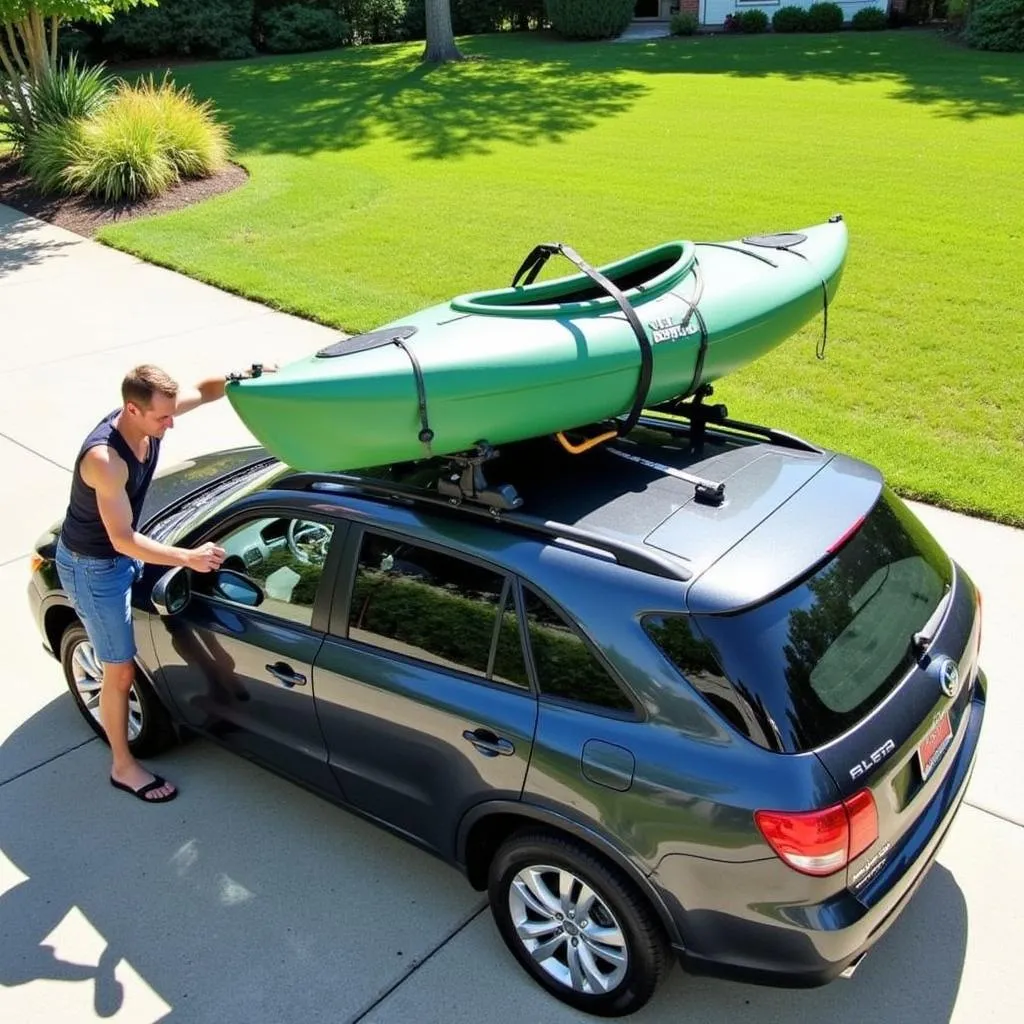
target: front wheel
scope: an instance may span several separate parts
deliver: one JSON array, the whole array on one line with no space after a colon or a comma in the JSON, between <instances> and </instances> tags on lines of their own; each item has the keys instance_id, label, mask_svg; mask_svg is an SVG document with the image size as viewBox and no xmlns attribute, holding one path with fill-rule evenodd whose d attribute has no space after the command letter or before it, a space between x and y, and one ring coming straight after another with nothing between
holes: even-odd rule
<instances>
[{"instance_id":1,"label":"front wheel","mask_svg":"<svg viewBox=\"0 0 1024 1024\"><path fill-rule=\"evenodd\" d=\"M102 679L102 665L95 653L86 631L80 624L69 626L61 638L60 659L67 684L79 710L92 729L106 742L106 735L101 722L99 702ZM176 735L169 715L146 679L136 669L136 680L129 694L128 723L129 748L135 757L152 757L175 743Z\"/></svg>"},{"instance_id":2,"label":"front wheel","mask_svg":"<svg viewBox=\"0 0 1024 1024\"><path fill-rule=\"evenodd\" d=\"M652 909L626 878L598 858L589 848L571 839L542 832L525 832L511 836L498 851L490 867L489 892L491 910L501 936L520 964L539 984L562 1001L584 1012L607 1017L631 1014L648 1002L665 973L670 954L664 932Z\"/></svg>"}]
</instances>

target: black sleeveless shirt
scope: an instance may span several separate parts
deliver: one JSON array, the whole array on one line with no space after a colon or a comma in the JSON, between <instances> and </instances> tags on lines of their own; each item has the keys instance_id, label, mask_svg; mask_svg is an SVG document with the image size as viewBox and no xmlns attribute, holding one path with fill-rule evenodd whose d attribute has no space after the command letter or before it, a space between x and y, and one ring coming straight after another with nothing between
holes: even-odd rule
<instances>
[{"instance_id":1,"label":"black sleeveless shirt","mask_svg":"<svg viewBox=\"0 0 1024 1024\"><path fill-rule=\"evenodd\" d=\"M156 466L160 444L157 438L150 437L148 454L144 463L138 460L127 442L113 424L121 410L117 409L104 418L91 432L84 442L76 459L73 472L70 501L61 531L61 539L66 547L77 554L101 558L117 556L98 510L95 491L82 480L80 470L81 460L90 449L102 445L112 448L124 461L129 469L126 488L132 511L132 527L137 530L143 503Z\"/></svg>"}]
</instances>

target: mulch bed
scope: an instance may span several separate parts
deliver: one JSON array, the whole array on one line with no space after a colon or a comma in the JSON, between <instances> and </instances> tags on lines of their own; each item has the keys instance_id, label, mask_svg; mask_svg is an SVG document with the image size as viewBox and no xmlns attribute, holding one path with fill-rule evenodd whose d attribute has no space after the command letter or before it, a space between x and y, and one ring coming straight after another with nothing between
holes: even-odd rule
<instances>
[{"instance_id":1,"label":"mulch bed","mask_svg":"<svg viewBox=\"0 0 1024 1024\"><path fill-rule=\"evenodd\" d=\"M130 203L108 204L95 199L76 196L41 195L11 157L0 158L0 203L80 235L92 237L103 227L135 218L171 212L237 188L248 179L247 171L232 163L223 171L209 178L183 181L159 197Z\"/></svg>"}]
</instances>

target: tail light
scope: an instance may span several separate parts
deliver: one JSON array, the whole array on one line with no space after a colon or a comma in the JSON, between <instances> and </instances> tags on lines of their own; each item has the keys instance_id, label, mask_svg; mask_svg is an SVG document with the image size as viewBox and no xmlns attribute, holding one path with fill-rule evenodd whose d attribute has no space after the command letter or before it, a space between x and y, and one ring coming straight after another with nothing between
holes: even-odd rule
<instances>
[{"instance_id":1,"label":"tail light","mask_svg":"<svg viewBox=\"0 0 1024 1024\"><path fill-rule=\"evenodd\" d=\"M45 559L39 553L33 553L30 557L30 574L35 574L42 566L45 562Z\"/></svg>"},{"instance_id":2,"label":"tail light","mask_svg":"<svg viewBox=\"0 0 1024 1024\"><path fill-rule=\"evenodd\" d=\"M867 517L866 514L857 519L827 550L827 555L833 555L839 551L860 529L863 525Z\"/></svg>"},{"instance_id":3,"label":"tail light","mask_svg":"<svg viewBox=\"0 0 1024 1024\"><path fill-rule=\"evenodd\" d=\"M864 789L847 800L824 809L806 812L755 811L755 822L765 839L780 858L796 870L809 875L826 876L839 871L871 846L878 838L877 810L870 790Z\"/></svg>"}]
</instances>

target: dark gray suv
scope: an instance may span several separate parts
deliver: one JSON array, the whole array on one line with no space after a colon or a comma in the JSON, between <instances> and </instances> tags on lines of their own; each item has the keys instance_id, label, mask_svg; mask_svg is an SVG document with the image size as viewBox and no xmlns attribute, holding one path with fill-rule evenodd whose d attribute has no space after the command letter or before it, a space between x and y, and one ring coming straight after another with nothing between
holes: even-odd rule
<instances>
[{"instance_id":1,"label":"dark gray suv","mask_svg":"<svg viewBox=\"0 0 1024 1024\"><path fill-rule=\"evenodd\" d=\"M980 605L976 589L870 466L765 428L731 421L709 408L688 421L648 416L626 437L577 456L547 437L457 459L431 459L348 474L297 474L252 448L208 457L158 479L148 500L146 531L181 545L214 539L229 552L223 570L209 576L149 567L133 593L139 654L130 725L136 752L151 756L187 729L204 734L398 833L458 866L476 889L486 889L501 937L526 971L553 995L591 1014L622 1015L646 1003L675 953L688 968L780 984L814 985L851 971L905 905L931 863L964 795L977 750L987 688L978 664ZM78 705L97 731L98 669L94 653L56 581L53 532L40 539L29 596L46 644L60 660Z\"/></svg>"}]
</instances>

